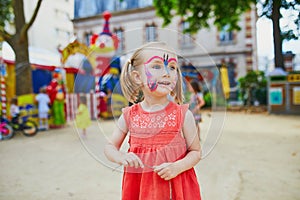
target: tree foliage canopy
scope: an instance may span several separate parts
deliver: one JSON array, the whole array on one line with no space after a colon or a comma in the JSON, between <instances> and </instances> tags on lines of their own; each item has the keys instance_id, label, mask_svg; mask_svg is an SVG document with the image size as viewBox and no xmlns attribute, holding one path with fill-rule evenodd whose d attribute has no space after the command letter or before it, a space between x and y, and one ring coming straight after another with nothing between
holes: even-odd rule
<instances>
[{"instance_id":1,"label":"tree foliage canopy","mask_svg":"<svg viewBox=\"0 0 300 200\"><path fill-rule=\"evenodd\" d=\"M202 28L209 28L209 20L214 19L214 25L220 28L226 25L229 25L229 30L240 30L238 23L240 19L241 14L250 9L251 5L256 2L253 0L246 0L242 1L238 0L213 0L209 1L189 0L182 1L180 0L154 0L154 5L156 9L158 15L164 19L164 25L168 25L171 21L174 16L178 15L183 17L185 21L189 22L189 28L185 30L186 32L195 33Z\"/></svg>"},{"instance_id":2,"label":"tree foliage canopy","mask_svg":"<svg viewBox=\"0 0 300 200\"><path fill-rule=\"evenodd\" d=\"M13 13L12 4L11 0L0 0L0 30L3 34L5 31L5 26L7 23L11 23L13 18ZM0 42L4 40L4 39L1 34L0 37Z\"/></svg>"}]
</instances>

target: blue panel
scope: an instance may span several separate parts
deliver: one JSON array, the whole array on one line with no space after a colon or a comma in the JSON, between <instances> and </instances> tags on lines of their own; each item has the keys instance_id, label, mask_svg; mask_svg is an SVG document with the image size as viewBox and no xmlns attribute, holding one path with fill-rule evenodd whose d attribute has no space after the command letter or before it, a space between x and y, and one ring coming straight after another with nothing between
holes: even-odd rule
<instances>
[{"instance_id":1,"label":"blue panel","mask_svg":"<svg viewBox=\"0 0 300 200\"><path fill-rule=\"evenodd\" d=\"M39 89L44 86L46 86L51 82L52 78L52 73L50 71L46 70L36 69L37 70L32 70L32 76L33 92L37 94L38 92L39 94Z\"/></svg>"}]
</instances>

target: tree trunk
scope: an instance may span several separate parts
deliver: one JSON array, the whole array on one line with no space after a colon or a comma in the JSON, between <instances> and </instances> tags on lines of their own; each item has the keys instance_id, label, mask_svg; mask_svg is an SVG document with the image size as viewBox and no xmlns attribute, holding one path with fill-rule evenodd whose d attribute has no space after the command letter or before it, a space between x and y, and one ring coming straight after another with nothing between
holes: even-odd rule
<instances>
[{"instance_id":1,"label":"tree trunk","mask_svg":"<svg viewBox=\"0 0 300 200\"><path fill-rule=\"evenodd\" d=\"M13 4L15 19L16 33L11 39L9 42L13 49L15 53L16 57L15 61L16 83L16 95L20 95L33 93L32 92L32 74L30 65L29 61L28 44L28 35L26 27L27 26L26 24L24 12L23 0L15 0Z\"/></svg>"},{"instance_id":2,"label":"tree trunk","mask_svg":"<svg viewBox=\"0 0 300 200\"><path fill-rule=\"evenodd\" d=\"M280 19L280 7L281 1L279 0L273 0L272 15L273 29L274 47L275 65L276 68L281 68L285 71L284 62L282 50L282 41L279 21Z\"/></svg>"},{"instance_id":3,"label":"tree trunk","mask_svg":"<svg viewBox=\"0 0 300 200\"><path fill-rule=\"evenodd\" d=\"M28 44L28 40L27 35L26 33L26 38L23 42L15 41L13 42L12 47L16 53L15 65L16 81L16 95L20 95L33 93L32 92L32 73L30 64L29 59Z\"/></svg>"}]
</instances>

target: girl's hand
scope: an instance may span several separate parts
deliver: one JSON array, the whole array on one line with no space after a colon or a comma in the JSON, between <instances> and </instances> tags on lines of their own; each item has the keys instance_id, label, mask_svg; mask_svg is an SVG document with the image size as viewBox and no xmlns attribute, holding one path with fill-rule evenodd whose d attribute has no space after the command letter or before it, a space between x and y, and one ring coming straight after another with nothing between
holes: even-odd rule
<instances>
[{"instance_id":1,"label":"girl's hand","mask_svg":"<svg viewBox=\"0 0 300 200\"><path fill-rule=\"evenodd\" d=\"M197 107L191 111L193 112L191 113L196 114L198 110L198 108Z\"/></svg>"},{"instance_id":2,"label":"girl's hand","mask_svg":"<svg viewBox=\"0 0 300 200\"><path fill-rule=\"evenodd\" d=\"M126 167L128 166L137 168L139 167L143 168L144 166L140 158L135 154L131 152L127 153L124 153L124 154L119 162L119 164L124 165Z\"/></svg>"},{"instance_id":3,"label":"girl's hand","mask_svg":"<svg viewBox=\"0 0 300 200\"><path fill-rule=\"evenodd\" d=\"M154 167L154 172L156 172L161 178L165 180L169 180L176 177L179 173L180 173L178 168L177 168L175 163L164 163L162 164Z\"/></svg>"}]
</instances>

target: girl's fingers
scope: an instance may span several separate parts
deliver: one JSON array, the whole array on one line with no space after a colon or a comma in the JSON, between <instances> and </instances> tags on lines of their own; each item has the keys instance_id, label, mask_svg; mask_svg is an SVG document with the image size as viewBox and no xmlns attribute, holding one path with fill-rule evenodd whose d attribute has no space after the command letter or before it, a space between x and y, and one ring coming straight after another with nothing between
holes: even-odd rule
<instances>
[{"instance_id":1,"label":"girl's fingers","mask_svg":"<svg viewBox=\"0 0 300 200\"><path fill-rule=\"evenodd\" d=\"M144 166L140 158L135 154L130 152L129 154L128 152L128 156L126 160L128 162L129 166L134 167L136 168L141 167L143 168Z\"/></svg>"},{"instance_id":2,"label":"girl's fingers","mask_svg":"<svg viewBox=\"0 0 300 200\"><path fill-rule=\"evenodd\" d=\"M164 174L164 175L161 176L162 179L166 180L170 180L170 177Z\"/></svg>"},{"instance_id":3,"label":"girl's fingers","mask_svg":"<svg viewBox=\"0 0 300 200\"><path fill-rule=\"evenodd\" d=\"M135 154L131 154L130 156L132 160L131 159L132 163L132 167L138 168L139 166L139 164L138 159L139 159Z\"/></svg>"},{"instance_id":4,"label":"girl's fingers","mask_svg":"<svg viewBox=\"0 0 300 200\"><path fill-rule=\"evenodd\" d=\"M161 166L155 166L154 168L154 172L158 173L162 168Z\"/></svg>"},{"instance_id":5,"label":"girl's fingers","mask_svg":"<svg viewBox=\"0 0 300 200\"><path fill-rule=\"evenodd\" d=\"M155 173L159 172L166 167L172 163L164 163L160 165L154 167L154 172L157 172Z\"/></svg>"},{"instance_id":6,"label":"girl's fingers","mask_svg":"<svg viewBox=\"0 0 300 200\"><path fill-rule=\"evenodd\" d=\"M139 166L139 164L137 158L133 157L131 159L131 167L133 167L138 168Z\"/></svg>"},{"instance_id":7,"label":"girl's fingers","mask_svg":"<svg viewBox=\"0 0 300 200\"><path fill-rule=\"evenodd\" d=\"M165 169L160 170L157 174L162 177L163 175L164 177L169 175L169 170L164 168Z\"/></svg>"},{"instance_id":8,"label":"girl's fingers","mask_svg":"<svg viewBox=\"0 0 300 200\"><path fill-rule=\"evenodd\" d=\"M157 173L162 179L166 180L170 180L172 177L170 173L166 170L162 169L161 171Z\"/></svg>"},{"instance_id":9,"label":"girl's fingers","mask_svg":"<svg viewBox=\"0 0 300 200\"><path fill-rule=\"evenodd\" d=\"M144 168L144 165L140 158L136 155L138 164L138 167Z\"/></svg>"},{"instance_id":10,"label":"girl's fingers","mask_svg":"<svg viewBox=\"0 0 300 200\"><path fill-rule=\"evenodd\" d=\"M136 155L134 153L135 158L136 157L135 161L137 162L137 166L135 167L139 167L143 168L144 167L143 163L140 158Z\"/></svg>"},{"instance_id":11,"label":"girl's fingers","mask_svg":"<svg viewBox=\"0 0 300 200\"><path fill-rule=\"evenodd\" d=\"M128 162L125 160L120 164L126 167L128 166Z\"/></svg>"},{"instance_id":12,"label":"girl's fingers","mask_svg":"<svg viewBox=\"0 0 300 200\"><path fill-rule=\"evenodd\" d=\"M125 159L127 160L126 161L130 167L133 167L134 164L132 159L129 157Z\"/></svg>"},{"instance_id":13,"label":"girl's fingers","mask_svg":"<svg viewBox=\"0 0 300 200\"><path fill-rule=\"evenodd\" d=\"M154 171L155 172L163 179L165 180L169 180L175 177L176 175L174 177L174 175L171 168L168 166L172 163L164 163L158 166L155 166Z\"/></svg>"}]
</instances>

